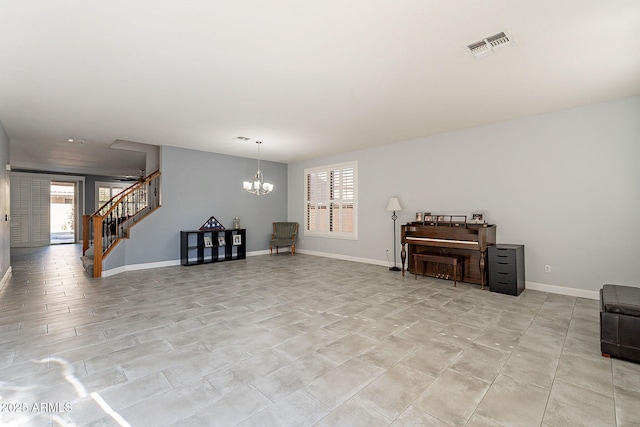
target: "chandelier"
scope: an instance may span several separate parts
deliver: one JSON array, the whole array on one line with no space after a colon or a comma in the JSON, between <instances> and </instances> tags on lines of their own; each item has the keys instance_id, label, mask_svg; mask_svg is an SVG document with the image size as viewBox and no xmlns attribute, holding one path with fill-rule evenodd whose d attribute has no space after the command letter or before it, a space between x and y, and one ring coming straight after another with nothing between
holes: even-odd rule
<instances>
[{"instance_id":1,"label":"chandelier","mask_svg":"<svg viewBox=\"0 0 640 427\"><path fill-rule=\"evenodd\" d=\"M258 166L257 171L253 178L253 181L244 181L243 186L244 190L256 195L264 195L270 193L273 189L273 184L266 182L264 182L264 178L261 170L260 169L260 147L261 141L256 141L256 144L258 144Z\"/></svg>"}]
</instances>

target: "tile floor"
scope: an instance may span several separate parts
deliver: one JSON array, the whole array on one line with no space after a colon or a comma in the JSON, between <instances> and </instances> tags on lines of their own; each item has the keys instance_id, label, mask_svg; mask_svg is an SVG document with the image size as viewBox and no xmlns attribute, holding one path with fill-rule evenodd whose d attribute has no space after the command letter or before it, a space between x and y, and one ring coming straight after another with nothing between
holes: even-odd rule
<instances>
[{"instance_id":1,"label":"tile floor","mask_svg":"<svg viewBox=\"0 0 640 427\"><path fill-rule=\"evenodd\" d=\"M600 357L597 301L527 290L517 298L481 290L478 286L426 278L403 277L383 267L303 255L256 256L244 260L189 267L173 267L125 273L104 279L89 279L80 266L78 245L12 250L12 274L0 290L0 425L181 426L541 426L640 426L640 365Z\"/></svg>"}]
</instances>

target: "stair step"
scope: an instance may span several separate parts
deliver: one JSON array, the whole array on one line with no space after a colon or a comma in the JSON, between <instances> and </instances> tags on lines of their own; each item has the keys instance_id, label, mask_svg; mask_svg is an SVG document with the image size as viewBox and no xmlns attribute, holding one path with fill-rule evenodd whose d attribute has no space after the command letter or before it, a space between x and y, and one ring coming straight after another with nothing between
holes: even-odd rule
<instances>
[{"instance_id":1,"label":"stair step","mask_svg":"<svg viewBox=\"0 0 640 427\"><path fill-rule=\"evenodd\" d=\"M92 255L91 257L85 256L81 256L80 258L82 262L83 266L83 267L87 272L89 275L93 277L94 267L94 261Z\"/></svg>"}]
</instances>

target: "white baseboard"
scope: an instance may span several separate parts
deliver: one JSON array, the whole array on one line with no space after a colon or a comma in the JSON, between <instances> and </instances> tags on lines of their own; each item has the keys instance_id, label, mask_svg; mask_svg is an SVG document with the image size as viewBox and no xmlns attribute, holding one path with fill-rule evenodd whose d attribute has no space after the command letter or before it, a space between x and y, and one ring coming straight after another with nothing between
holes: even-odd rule
<instances>
[{"instance_id":1,"label":"white baseboard","mask_svg":"<svg viewBox=\"0 0 640 427\"><path fill-rule=\"evenodd\" d=\"M102 277L109 277L121 273L129 271L134 271L154 268L158 268L172 266L180 265L180 260L169 260L171 261L153 262L151 263L135 264L118 267L108 270L103 270Z\"/></svg>"},{"instance_id":2,"label":"white baseboard","mask_svg":"<svg viewBox=\"0 0 640 427\"><path fill-rule=\"evenodd\" d=\"M525 289L528 289L558 294L597 300L599 299L599 291L592 291L581 289L564 287L560 286L543 284L527 281L526 281L525 285Z\"/></svg>"},{"instance_id":3,"label":"white baseboard","mask_svg":"<svg viewBox=\"0 0 640 427\"><path fill-rule=\"evenodd\" d=\"M10 276L12 271L12 267L10 266L9 266L3 277L0 281L0 291L4 287Z\"/></svg>"},{"instance_id":4,"label":"white baseboard","mask_svg":"<svg viewBox=\"0 0 640 427\"><path fill-rule=\"evenodd\" d=\"M270 251L268 250L262 250L258 251L247 252L246 255L247 256L253 256L266 255L270 254ZM283 252L282 250L281 252Z\"/></svg>"},{"instance_id":5,"label":"white baseboard","mask_svg":"<svg viewBox=\"0 0 640 427\"><path fill-rule=\"evenodd\" d=\"M146 263L129 265L118 267L108 270L103 270L102 277L108 277L125 272L129 271L133 271L164 267L175 266L181 265L181 260L179 259L177 260L173 260L158 262ZM251 256L266 255L270 253L269 250L263 250L257 251L247 252L246 256Z\"/></svg>"},{"instance_id":6,"label":"white baseboard","mask_svg":"<svg viewBox=\"0 0 640 427\"><path fill-rule=\"evenodd\" d=\"M335 254L313 251L302 249L297 249L296 253L306 254L311 255L343 260L363 263L384 266L389 267L388 263L384 261L377 260L365 258L357 257Z\"/></svg>"}]
</instances>

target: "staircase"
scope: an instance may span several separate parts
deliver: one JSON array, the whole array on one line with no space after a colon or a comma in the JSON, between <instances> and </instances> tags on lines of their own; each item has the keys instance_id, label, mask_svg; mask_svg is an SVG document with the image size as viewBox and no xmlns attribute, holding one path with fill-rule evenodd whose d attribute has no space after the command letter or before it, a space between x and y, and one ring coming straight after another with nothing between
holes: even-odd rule
<instances>
[{"instance_id":1,"label":"staircase","mask_svg":"<svg viewBox=\"0 0 640 427\"><path fill-rule=\"evenodd\" d=\"M155 210L160 207L160 172L157 171L143 179L142 179L111 199L91 215L83 215L83 255L81 259L85 270L93 277L101 277L103 261L121 240L129 237L131 227Z\"/></svg>"}]
</instances>

